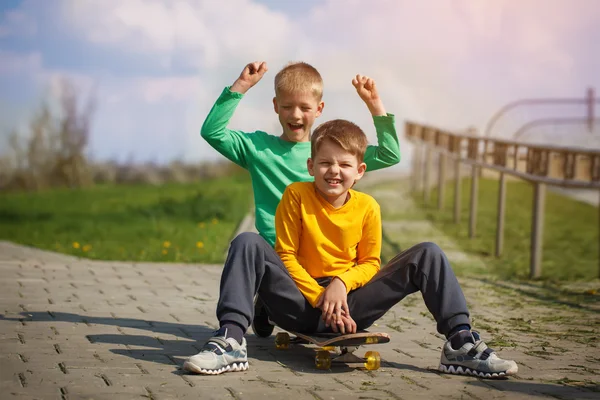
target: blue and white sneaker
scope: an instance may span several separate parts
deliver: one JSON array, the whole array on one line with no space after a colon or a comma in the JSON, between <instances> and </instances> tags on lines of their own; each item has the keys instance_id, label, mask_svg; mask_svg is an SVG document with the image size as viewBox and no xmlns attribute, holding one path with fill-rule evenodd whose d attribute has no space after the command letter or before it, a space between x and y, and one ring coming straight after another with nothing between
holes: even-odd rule
<instances>
[{"instance_id":1,"label":"blue and white sneaker","mask_svg":"<svg viewBox=\"0 0 600 400\"><path fill-rule=\"evenodd\" d=\"M518 367L515 361L509 360L503 360L496 355L495 351L488 347L481 339L478 333L474 331L462 331L455 334L456 335L470 336L466 342L457 350L453 349L451 344L452 336L447 341L442 350L439 371L447 373L478 376L484 378L500 378L518 373Z\"/></svg>"},{"instance_id":2,"label":"blue and white sneaker","mask_svg":"<svg viewBox=\"0 0 600 400\"><path fill-rule=\"evenodd\" d=\"M192 373L216 375L225 372L244 371L248 369L247 352L247 344L245 338L242 339L242 344L240 344L233 338L226 338L226 328L221 328L208 340L199 353L188 358L183 365L183 369Z\"/></svg>"}]
</instances>

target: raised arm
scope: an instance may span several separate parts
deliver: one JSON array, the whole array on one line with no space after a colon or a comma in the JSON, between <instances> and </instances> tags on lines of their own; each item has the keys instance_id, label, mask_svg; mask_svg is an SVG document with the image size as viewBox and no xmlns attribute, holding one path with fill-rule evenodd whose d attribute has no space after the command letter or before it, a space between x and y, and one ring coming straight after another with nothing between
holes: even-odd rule
<instances>
[{"instance_id":1,"label":"raised arm","mask_svg":"<svg viewBox=\"0 0 600 400\"><path fill-rule=\"evenodd\" d=\"M367 165L367 171L371 171L380 169L394 165L400 162L400 157L399 142L395 126L395 115L387 113L380 97L374 80L366 76L356 75L352 82L360 98L364 101L372 116L376 130L378 142L377 146L369 145L366 150L364 160Z\"/></svg>"},{"instance_id":2,"label":"raised arm","mask_svg":"<svg viewBox=\"0 0 600 400\"><path fill-rule=\"evenodd\" d=\"M206 118L201 129L201 136L214 148L225 157L246 169L249 162L248 155L252 150L252 144L248 134L243 132L227 129L230 120L241 99L246 92L259 81L267 70L266 62L255 62L245 66L243 71L231 87L225 88L213 106Z\"/></svg>"}]
</instances>

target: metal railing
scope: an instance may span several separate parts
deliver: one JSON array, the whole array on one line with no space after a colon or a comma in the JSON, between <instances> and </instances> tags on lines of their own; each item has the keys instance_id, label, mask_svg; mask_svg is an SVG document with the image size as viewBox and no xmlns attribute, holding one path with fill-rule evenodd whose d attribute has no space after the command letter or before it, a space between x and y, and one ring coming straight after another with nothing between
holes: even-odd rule
<instances>
[{"instance_id":1,"label":"metal railing","mask_svg":"<svg viewBox=\"0 0 600 400\"><path fill-rule=\"evenodd\" d=\"M529 182L534 186L534 192L530 255L530 277L536 278L541 276L542 247L546 185L570 188L600 189L600 151L582 148L539 145L493 138L453 133L433 127L410 122L405 122L405 136L415 144L411 185L414 191L423 190L424 200L429 203L433 181L434 157L438 158L437 188L438 192L438 208L443 209L448 161L452 160L455 184L454 193L454 222L458 223L460 219L461 192L460 187L462 166L466 165L471 167L471 181L469 223L469 237L474 238L476 230L478 187L481 169L488 169L496 171L500 174L499 183L495 253L497 257L501 256L503 249L506 190L506 174Z\"/></svg>"}]
</instances>

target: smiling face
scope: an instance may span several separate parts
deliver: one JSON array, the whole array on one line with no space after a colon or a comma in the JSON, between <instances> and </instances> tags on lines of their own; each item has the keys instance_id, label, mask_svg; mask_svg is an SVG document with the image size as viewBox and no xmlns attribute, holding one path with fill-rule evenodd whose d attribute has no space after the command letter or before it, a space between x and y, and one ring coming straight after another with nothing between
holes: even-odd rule
<instances>
[{"instance_id":1,"label":"smiling face","mask_svg":"<svg viewBox=\"0 0 600 400\"><path fill-rule=\"evenodd\" d=\"M314 177L315 186L318 193L335 208L341 207L347 200L348 192L358 180L362 178L366 169L366 164L363 162L359 162L357 156L345 150L338 144L331 140L325 139L320 144L319 148L313 158L309 158L307 164L310 175Z\"/></svg>"},{"instance_id":2,"label":"smiling face","mask_svg":"<svg viewBox=\"0 0 600 400\"><path fill-rule=\"evenodd\" d=\"M284 140L292 142L305 142L309 141L312 128L316 118L320 116L324 105L312 92L296 92L290 93L283 91L278 91L277 95L273 100L275 112L279 115L279 120L284 131L280 137Z\"/></svg>"}]
</instances>

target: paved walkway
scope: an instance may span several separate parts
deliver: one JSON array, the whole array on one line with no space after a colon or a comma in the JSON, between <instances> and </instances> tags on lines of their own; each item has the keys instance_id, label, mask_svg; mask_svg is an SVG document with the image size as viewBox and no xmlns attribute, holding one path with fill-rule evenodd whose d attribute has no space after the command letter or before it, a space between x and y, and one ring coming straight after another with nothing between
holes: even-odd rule
<instances>
[{"instance_id":1,"label":"paved walkway","mask_svg":"<svg viewBox=\"0 0 600 400\"><path fill-rule=\"evenodd\" d=\"M503 357L516 359L521 369L516 377L503 380L485 380L469 377L444 375L437 372L442 340L419 295L411 295L385 315L376 328L391 334L392 342L377 347L384 361L380 370L372 372L342 367L322 372L314 368L312 350L299 346L286 351L275 350L273 339L260 339L248 333L250 369L246 372L209 376L188 375L179 369L185 357L195 353L216 327L215 311L221 265L186 265L88 261L0 242L0 397L26 399L152 399L185 398L220 399L396 399L429 398L517 399L521 398L600 399L600 351L599 347L600 311L593 290L588 297L595 301L573 301L573 294L564 290L559 293L534 284L519 284L474 277L461 277L475 325ZM386 233L399 245L425 240L442 242L453 260L480 262L461 253L449 240L424 221L399 223L390 216L386 221ZM402 189L407 185L399 183L386 188L372 189L386 213L396 207L414 207Z\"/></svg>"}]
</instances>

